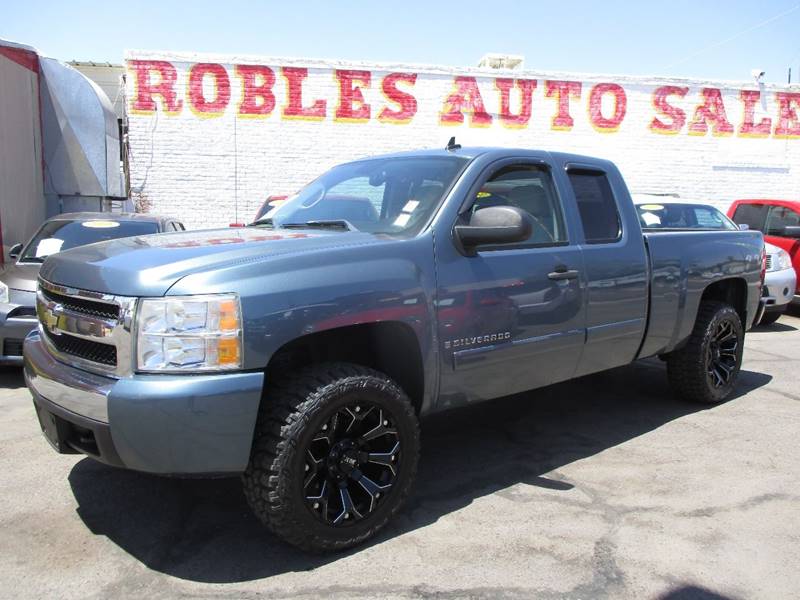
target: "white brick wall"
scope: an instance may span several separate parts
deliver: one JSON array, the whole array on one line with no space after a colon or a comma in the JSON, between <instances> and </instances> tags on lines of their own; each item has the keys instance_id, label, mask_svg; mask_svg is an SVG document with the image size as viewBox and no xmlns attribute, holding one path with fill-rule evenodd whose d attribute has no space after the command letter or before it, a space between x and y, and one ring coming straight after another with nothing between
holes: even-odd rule
<instances>
[{"instance_id":1,"label":"white brick wall","mask_svg":"<svg viewBox=\"0 0 800 600\"><path fill-rule=\"evenodd\" d=\"M132 188L150 201L150 211L178 217L193 229L250 220L266 195L292 193L328 167L355 157L422 147L443 147L452 134L463 145L498 145L568 151L610 158L619 165L633 192L678 193L683 197L711 201L725 208L732 199L743 197L800 198L800 134L776 137L780 108L776 94L795 93L789 107L800 118L800 86L762 86L754 122L771 117L770 135L759 139L740 135L744 112L739 90L759 90L756 84L538 72L497 72L474 69L404 65L385 65L132 51L126 57ZM217 116L200 116L192 109L188 85L190 69L197 63L221 64L230 82L230 101ZM455 126L439 122L446 98L453 92L455 76L475 77L492 124L480 128L466 123ZM275 107L269 115L256 117L238 115L243 85L233 65L268 65L275 74ZM371 72L371 85L362 92L370 107L371 117L367 122L343 122L333 119L340 95L335 69L357 69ZM530 120L523 128L508 128L499 120L500 102L495 77L536 80ZM591 125L588 105L591 88L599 82L622 85L627 99L627 111L617 131L600 133ZM720 89L726 114L735 131L730 136L690 135L687 130L704 88ZM383 107L398 108L381 91L381 82L388 73L416 73L416 84L397 87L414 95L418 110L407 124L381 123L376 117ZM173 89L182 108L167 115L162 97L154 95L155 110L137 107L142 85L159 83L159 73L151 71L144 82L137 61L167 61L177 76ZM308 107L316 98L327 101L324 119L317 121L287 119L281 114L287 102L287 84L280 67L307 67L309 75L303 86L303 104ZM685 97L670 96L669 103L686 111L686 122L674 136L654 133L649 126L654 117L671 121L653 107L653 92L664 84L689 88ZM553 127L552 120L557 111L557 99L545 95L548 79L582 82L581 97L569 103L574 125L568 132ZM205 101L213 101L217 94L208 76L202 81ZM787 113L784 126L800 129L800 122ZM519 111L519 99L516 91L511 96L511 112ZM608 97L602 111L607 119L614 112Z\"/></svg>"}]
</instances>

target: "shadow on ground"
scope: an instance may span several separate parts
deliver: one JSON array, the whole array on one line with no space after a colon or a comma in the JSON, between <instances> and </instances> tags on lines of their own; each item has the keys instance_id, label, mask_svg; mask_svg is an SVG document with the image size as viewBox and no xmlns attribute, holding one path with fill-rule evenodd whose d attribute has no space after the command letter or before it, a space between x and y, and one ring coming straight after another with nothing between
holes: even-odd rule
<instances>
[{"instance_id":1,"label":"shadow on ground","mask_svg":"<svg viewBox=\"0 0 800 600\"><path fill-rule=\"evenodd\" d=\"M779 321L773 323L768 325L759 324L756 328L757 331L769 331L777 333L780 332L784 332L797 331L797 327L793 326L793 325L779 320Z\"/></svg>"},{"instance_id":2,"label":"shadow on ground","mask_svg":"<svg viewBox=\"0 0 800 600\"><path fill-rule=\"evenodd\" d=\"M652 360L524 394L437 415L423 422L423 454L416 488L408 504L373 544L427 525L485 495L521 483L558 491L571 489L572 485L545 476L554 469L633 439L703 407L682 402L670 396L662 363ZM254 580L289 571L307 571L338 559L344 555L312 556L293 549L269 534L250 513L243 497L238 479L210 480L182 480L162 478L110 468L86 458L75 465L68 478L79 506L78 513L93 534L103 535L150 568L172 576L202 582L237 582ZM742 370L737 397L769 383L771 376Z\"/></svg>"},{"instance_id":3,"label":"shadow on ground","mask_svg":"<svg viewBox=\"0 0 800 600\"><path fill-rule=\"evenodd\" d=\"M25 387L24 377L22 368L17 366L0 366L0 389L15 389Z\"/></svg>"}]
</instances>

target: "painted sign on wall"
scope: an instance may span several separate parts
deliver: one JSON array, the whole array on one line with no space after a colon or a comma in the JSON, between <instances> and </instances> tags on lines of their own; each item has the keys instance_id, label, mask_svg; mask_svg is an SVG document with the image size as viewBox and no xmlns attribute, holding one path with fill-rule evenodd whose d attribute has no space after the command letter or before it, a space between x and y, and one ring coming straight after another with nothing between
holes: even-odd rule
<instances>
[{"instance_id":1,"label":"painted sign on wall","mask_svg":"<svg viewBox=\"0 0 800 600\"><path fill-rule=\"evenodd\" d=\"M725 84L715 82L539 73L494 72L455 68L357 65L327 62L159 54L136 52L127 55L127 88L132 156L132 185L157 208L188 220L217 223L246 219L267 194L291 193L327 166L356 156L427 146L441 146L454 133L461 143L549 148L600 155L617 161L636 190L681 194L721 201L754 183L756 173L782 195L800 193L797 173L800 145L800 88ZM716 170L713 184L708 178Z\"/></svg>"}]
</instances>

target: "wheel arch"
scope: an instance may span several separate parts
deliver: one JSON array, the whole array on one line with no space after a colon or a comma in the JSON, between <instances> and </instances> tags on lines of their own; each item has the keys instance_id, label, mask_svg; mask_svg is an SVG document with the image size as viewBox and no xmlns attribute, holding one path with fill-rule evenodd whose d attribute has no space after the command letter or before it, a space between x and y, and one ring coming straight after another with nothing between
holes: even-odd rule
<instances>
[{"instance_id":1,"label":"wheel arch","mask_svg":"<svg viewBox=\"0 0 800 600\"><path fill-rule=\"evenodd\" d=\"M269 387L270 383L286 372L322 362L348 362L372 368L384 373L399 384L408 396L417 413L421 412L425 395L425 373L421 345L417 334L409 324L401 321L381 321L370 323L346 325L303 335L284 344L271 357L265 368L266 377L265 388Z\"/></svg>"}]
</instances>

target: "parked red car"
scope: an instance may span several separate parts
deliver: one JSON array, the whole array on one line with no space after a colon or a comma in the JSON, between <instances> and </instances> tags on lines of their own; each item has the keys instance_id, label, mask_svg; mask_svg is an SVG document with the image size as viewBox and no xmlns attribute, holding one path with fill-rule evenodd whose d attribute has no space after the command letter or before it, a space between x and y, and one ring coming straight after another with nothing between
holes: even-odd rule
<instances>
[{"instance_id":1,"label":"parked red car","mask_svg":"<svg viewBox=\"0 0 800 600\"><path fill-rule=\"evenodd\" d=\"M794 302L800 302L800 201L767 199L734 200L728 211L728 215L735 223L748 225L750 229L761 231L765 237L765 241L783 249L791 256L793 266L798 276L798 283L795 291Z\"/></svg>"}]
</instances>

